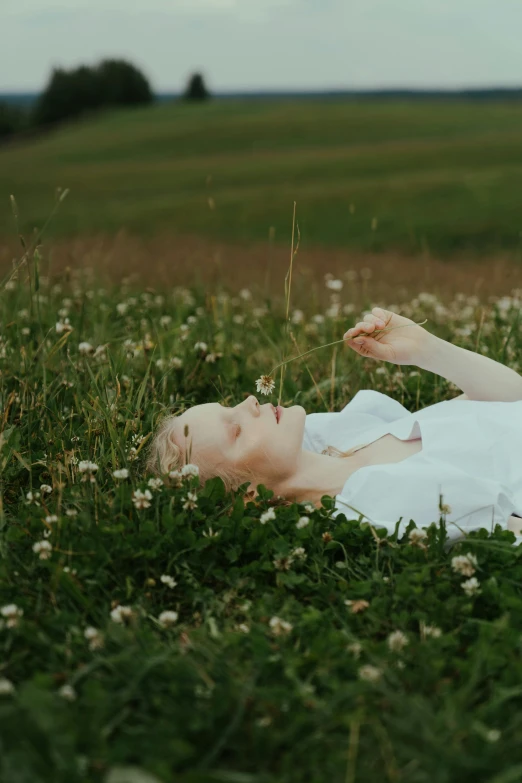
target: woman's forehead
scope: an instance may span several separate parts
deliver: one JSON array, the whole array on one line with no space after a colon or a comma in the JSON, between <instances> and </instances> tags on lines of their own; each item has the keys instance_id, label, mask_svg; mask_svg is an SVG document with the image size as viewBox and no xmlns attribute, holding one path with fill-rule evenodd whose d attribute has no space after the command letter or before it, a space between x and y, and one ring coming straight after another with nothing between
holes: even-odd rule
<instances>
[{"instance_id":1,"label":"woman's forehead","mask_svg":"<svg viewBox=\"0 0 522 783\"><path fill-rule=\"evenodd\" d=\"M218 403L205 403L188 408L177 420L177 426L176 439L183 444L187 438L185 435L185 426L188 426L188 440L192 440L192 444L194 448L199 448L220 441L213 429L209 429L209 425L218 424L223 407Z\"/></svg>"}]
</instances>

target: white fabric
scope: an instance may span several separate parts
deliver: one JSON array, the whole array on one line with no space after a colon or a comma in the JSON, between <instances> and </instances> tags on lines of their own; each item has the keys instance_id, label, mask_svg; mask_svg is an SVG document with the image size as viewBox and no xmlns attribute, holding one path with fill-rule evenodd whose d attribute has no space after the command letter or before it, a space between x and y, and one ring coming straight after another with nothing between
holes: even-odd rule
<instances>
[{"instance_id":1,"label":"white fabric","mask_svg":"<svg viewBox=\"0 0 522 783\"><path fill-rule=\"evenodd\" d=\"M389 433L403 441L422 437L422 450L397 463L364 466L351 475L336 498L334 514L343 513L349 518L368 521L393 533L397 522L402 517L398 535L402 535L411 519L420 527L439 522L439 498L452 509L445 517L449 539L456 540L467 532L481 528L492 530L497 523L507 530L507 522L512 513L522 514L522 401L510 402L451 400L434 404L412 414L398 402L377 391L361 389L340 412L307 414L302 448L320 453L329 445L345 450L361 444L371 443Z\"/></svg>"}]
</instances>

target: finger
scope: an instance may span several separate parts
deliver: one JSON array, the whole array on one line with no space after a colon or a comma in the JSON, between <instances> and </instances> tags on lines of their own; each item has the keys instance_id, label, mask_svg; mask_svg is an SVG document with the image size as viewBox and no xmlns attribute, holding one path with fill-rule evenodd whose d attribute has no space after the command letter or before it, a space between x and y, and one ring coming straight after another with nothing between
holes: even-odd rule
<instances>
[{"instance_id":1,"label":"finger","mask_svg":"<svg viewBox=\"0 0 522 783\"><path fill-rule=\"evenodd\" d=\"M363 342L355 343L354 348L361 355L376 359L386 361L393 361L393 349L389 346L370 337L368 338L356 338Z\"/></svg>"},{"instance_id":2,"label":"finger","mask_svg":"<svg viewBox=\"0 0 522 783\"><path fill-rule=\"evenodd\" d=\"M377 327L381 328L385 325L384 321L381 317L376 315L372 313L367 313L364 317L364 321L367 323L374 323Z\"/></svg>"}]
</instances>

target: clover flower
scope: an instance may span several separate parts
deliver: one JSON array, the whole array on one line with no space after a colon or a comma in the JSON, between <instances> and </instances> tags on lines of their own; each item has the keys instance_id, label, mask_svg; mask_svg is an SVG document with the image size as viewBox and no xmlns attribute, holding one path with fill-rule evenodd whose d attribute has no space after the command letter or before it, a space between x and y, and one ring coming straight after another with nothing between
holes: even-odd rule
<instances>
[{"instance_id":1,"label":"clover flower","mask_svg":"<svg viewBox=\"0 0 522 783\"><path fill-rule=\"evenodd\" d=\"M197 507L197 494L192 492L188 492L188 493L183 504L183 510L191 510Z\"/></svg>"},{"instance_id":2,"label":"clover flower","mask_svg":"<svg viewBox=\"0 0 522 783\"><path fill-rule=\"evenodd\" d=\"M198 477L200 472L197 465L190 463L188 463L182 467L180 472L182 477Z\"/></svg>"},{"instance_id":3,"label":"clover flower","mask_svg":"<svg viewBox=\"0 0 522 783\"><path fill-rule=\"evenodd\" d=\"M52 549L52 545L46 540L42 540L34 543L32 548L34 553L39 554L39 559L45 560L51 558Z\"/></svg>"},{"instance_id":4,"label":"clover flower","mask_svg":"<svg viewBox=\"0 0 522 783\"><path fill-rule=\"evenodd\" d=\"M274 616L270 619L269 624L270 628L274 636L279 636L288 634L293 630L293 625L287 621L278 617L279 616Z\"/></svg>"},{"instance_id":5,"label":"clover flower","mask_svg":"<svg viewBox=\"0 0 522 783\"><path fill-rule=\"evenodd\" d=\"M368 601L364 599L359 599L353 600L347 599L343 602L348 606L351 607L351 612L355 614L355 613L359 613L366 610L370 605Z\"/></svg>"},{"instance_id":6,"label":"clover flower","mask_svg":"<svg viewBox=\"0 0 522 783\"><path fill-rule=\"evenodd\" d=\"M166 628L170 627L175 624L179 616L177 612L170 610L166 610L161 613L158 618L158 621L162 627Z\"/></svg>"},{"instance_id":7,"label":"clover flower","mask_svg":"<svg viewBox=\"0 0 522 783\"><path fill-rule=\"evenodd\" d=\"M0 677L0 696L13 694L15 690L13 683L8 679L4 677Z\"/></svg>"},{"instance_id":8,"label":"clover flower","mask_svg":"<svg viewBox=\"0 0 522 783\"><path fill-rule=\"evenodd\" d=\"M294 558L290 555L285 556L277 557L272 561L274 565L277 570L285 571L289 571L294 560Z\"/></svg>"},{"instance_id":9,"label":"clover flower","mask_svg":"<svg viewBox=\"0 0 522 783\"><path fill-rule=\"evenodd\" d=\"M409 642L408 638L401 630L397 630L389 634L387 638L387 642L389 649L393 652L400 652Z\"/></svg>"},{"instance_id":10,"label":"clover flower","mask_svg":"<svg viewBox=\"0 0 522 783\"><path fill-rule=\"evenodd\" d=\"M275 387L275 383L270 375L262 375L256 382L257 392L262 394L267 395L271 394Z\"/></svg>"},{"instance_id":11,"label":"clover flower","mask_svg":"<svg viewBox=\"0 0 522 783\"><path fill-rule=\"evenodd\" d=\"M410 543L414 545L422 546L424 541L427 537L427 532L424 530L415 528L410 531L408 538Z\"/></svg>"},{"instance_id":12,"label":"clover flower","mask_svg":"<svg viewBox=\"0 0 522 783\"><path fill-rule=\"evenodd\" d=\"M88 478L93 483L95 480L95 474L98 470L98 466L97 464L87 460L83 460L79 462L78 467L79 472L83 474L82 481L87 481Z\"/></svg>"},{"instance_id":13,"label":"clover flower","mask_svg":"<svg viewBox=\"0 0 522 783\"><path fill-rule=\"evenodd\" d=\"M464 555L456 556L451 559L451 566L455 572L470 577L475 573L475 569L478 565L477 560L475 555L471 553L467 553Z\"/></svg>"},{"instance_id":14,"label":"clover flower","mask_svg":"<svg viewBox=\"0 0 522 783\"><path fill-rule=\"evenodd\" d=\"M468 597L475 595L477 595L481 592L480 588L480 584L476 577L472 577L465 581L461 585L462 589L463 589Z\"/></svg>"},{"instance_id":15,"label":"clover flower","mask_svg":"<svg viewBox=\"0 0 522 783\"><path fill-rule=\"evenodd\" d=\"M93 353L94 351L94 347L88 342L80 342L78 346L79 353L82 355L89 355Z\"/></svg>"},{"instance_id":16,"label":"clover flower","mask_svg":"<svg viewBox=\"0 0 522 783\"><path fill-rule=\"evenodd\" d=\"M173 589L177 584L177 583L172 576L168 575L161 575L160 580L163 584L166 584L169 588Z\"/></svg>"},{"instance_id":17,"label":"clover flower","mask_svg":"<svg viewBox=\"0 0 522 783\"><path fill-rule=\"evenodd\" d=\"M132 501L137 509L144 509L150 507L150 502L152 499L152 494L148 489L143 492L139 489L132 492Z\"/></svg>"},{"instance_id":18,"label":"clover flower","mask_svg":"<svg viewBox=\"0 0 522 783\"><path fill-rule=\"evenodd\" d=\"M124 624L130 621L135 615L135 614L131 607L119 605L110 611L110 616L113 621L120 624Z\"/></svg>"},{"instance_id":19,"label":"clover flower","mask_svg":"<svg viewBox=\"0 0 522 783\"><path fill-rule=\"evenodd\" d=\"M71 702L76 700L77 696L75 689L69 684L65 684L59 689L58 694L66 700Z\"/></svg>"},{"instance_id":20,"label":"clover flower","mask_svg":"<svg viewBox=\"0 0 522 783\"><path fill-rule=\"evenodd\" d=\"M300 517L296 524L296 528L301 529L307 526L309 526L308 525L310 521L308 516L304 516Z\"/></svg>"},{"instance_id":21,"label":"clover flower","mask_svg":"<svg viewBox=\"0 0 522 783\"><path fill-rule=\"evenodd\" d=\"M273 508L269 508L268 510L263 513L260 517L260 520L259 520L261 524L265 524L269 521L271 520L275 520L276 518L275 510Z\"/></svg>"},{"instance_id":22,"label":"clover flower","mask_svg":"<svg viewBox=\"0 0 522 783\"><path fill-rule=\"evenodd\" d=\"M302 547L297 547L292 550L291 555L293 557L296 559L303 561L306 559L307 555L305 549Z\"/></svg>"},{"instance_id":23,"label":"clover flower","mask_svg":"<svg viewBox=\"0 0 522 783\"><path fill-rule=\"evenodd\" d=\"M100 631L96 628L88 625L84 632L84 636L89 642L89 649L93 651L100 648L104 647L104 641L103 636Z\"/></svg>"},{"instance_id":24,"label":"clover flower","mask_svg":"<svg viewBox=\"0 0 522 783\"><path fill-rule=\"evenodd\" d=\"M17 626L20 619L23 615L23 610L13 603L13 604L4 605L0 610L0 614L6 619L6 626L9 628L13 628Z\"/></svg>"},{"instance_id":25,"label":"clover flower","mask_svg":"<svg viewBox=\"0 0 522 783\"><path fill-rule=\"evenodd\" d=\"M129 475L129 472L127 468L121 468L123 469L118 469L114 471L113 472L113 477L117 479L127 479Z\"/></svg>"},{"instance_id":26,"label":"clover flower","mask_svg":"<svg viewBox=\"0 0 522 783\"><path fill-rule=\"evenodd\" d=\"M47 484L41 484L40 489L41 492L47 494L53 493L52 492L52 486L51 486Z\"/></svg>"},{"instance_id":27,"label":"clover flower","mask_svg":"<svg viewBox=\"0 0 522 783\"><path fill-rule=\"evenodd\" d=\"M367 664L359 668L358 675L359 679L369 682L377 682L382 676L382 670L370 664Z\"/></svg>"},{"instance_id":28,"label":"clover flower","mask_svg":"<svg viewBox=\"0 0 522 783\"><path fill-rule=\"evenodd\" d=\"M160 490L164 483L162 479L158 477L154 478L154 477L149 479L148 484L148 486L152 489L150 490L156 491Z\"/></svg>"},{"instance_id":29,"label":"clover flower","mask_svg":"<svg viewBox=\"0 0 522 783\"><path fill-rule=\"evenodd\" d=\"M425 639L429 637L436 638L440 637L442 633L441 629L439 627L432 625L428 625L421 621L420 624L420 630L421 638Z\"/></svg>"}]
</instances>

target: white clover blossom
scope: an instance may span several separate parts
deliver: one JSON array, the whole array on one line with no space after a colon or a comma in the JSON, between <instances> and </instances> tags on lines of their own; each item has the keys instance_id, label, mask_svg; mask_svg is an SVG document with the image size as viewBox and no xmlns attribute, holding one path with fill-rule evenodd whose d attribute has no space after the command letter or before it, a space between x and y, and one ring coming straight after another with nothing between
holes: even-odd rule
<instances>
[{"instance_id":1,"label":"white clover blossom","mask_svg":"<svg viewBox=\"0 0 522 783\"><path fill-rule=\"evenodd\" d=\"M275 383L270 375L262 375L256 382L256 386L257 392L262 394L267 395L271 394L275 387Z\"/></svg>"},{"instance_id":2,"label":"white clover blossom","mask_svg":"<svg viewBox=\"0 0 522 783\"><path fill-rule=\"evenodd\" d=\"M292 550L291 555L296 559L303 561L307 558L306 550L302 547L297 547Z\"/></svg>"},{"instance_id":3,"label":"white clover blossom","mask_svg":"<svg viewBox=\"0 0 522 783\"><path fill-rule=\"evenodd\" d=\"M200 473L199 468L196 464L188 463L182 467L180 472L182 477L198 477Z\"/></svg>"},{"instance_id":4,"label":"white clover blossom","mask_svg":"<svg viewBox=\"0 0 522 783\"><path fill-rule=\"evenodd\" d=\"M369 682L377 682L382 676L382 670L370 664L367 664L359 668L358 672L358 676L361 680Z\"/></svg>"},{"instance_id":5,"label":"white clover blossom","mask_svg":"<svg viewBox=\"0 0 522 783\"><path fill-rule=\"evenodd\" d=\"M213 531L212 527L210 525L209 528L208 533L207 531L203 531L202 535L205 537L210 538L219 536L221 531Z\"/></svg>"},{"instance_id":6,"label":"white clover blossom","mask_svg":"<svg viewBox=\"0 0 522 783\"><path fill-rule=\"evenodd\" d=\"M339 279L329 279L327 280L326 280L325 284L327 288L333 291L341 291L343 287L343 281Z\"/></svg>"},{"instance_id":7,"label":"white clover blossom","mask_svg":"<svg viewBox=\"0 0 522 783\"><path fill-rule=\"evenodd\" d=\"M312 503L308 503L304 505L304 510L305 510L307 514L311 514L316 510Z\"/></svg>"},{"instance_id":8,"label":"white clover blossom","mask_svg":"<svg viewBox=\"0 0 522 783\"><path fill-rule=\"evenodd\" d=\"M4 677L0 677L0 696L5 696L13 694L15 692L15 688L12 682L8 679Z\"/></svg>"},{"instance_id":9,"label":"white clover blossom","mask_svg":"<svg viewBox=\"0 0 522 783\"><path fill-rule=\"evenodd\" d=\"M58 321L55 326L56 331L59 335L65 332L69 332L73 330L73 328L69 321L69 318L65 318L64 321Z\"/></svg>"},{"instance_id":10,"label":"white clover blossom","mask_svg":"<svg viewBox=\"0 0 522 783\"><path fill-rule=\"evenodd\" d=\"M5 605L0 609L0 613L2 617L6 618L6 626L9 628L13 628L17 626L20 620L23 615L23 610L13 603Z\"/></svg>"},{"instance_id":11,"label":"white clover blossom","mask_svg":"<svg viewBox=\"0 0 522 783\"><path fill-rule=\"evenodd\" d=\"M269 521L277 519L276 518L275 509L271 507L260 516L260 520L259 520L261 524L265 524Z\"/></svg>"},{"instance_id":12,"label":"white clover blossom","mask_svg":"<svg viewBox=\"0 0 522 783\"><path fill-rule=\"evenodd\" d=\"M281 556L274 558L273 563L277 570L286 571L290 570L291 566L294 561L293 555L287 555L285 556Z\"/></svg>"},{"instance_id":13,"label":"white clover blossom","mask_svg":"<svg viewBox=\"0 0 522 783\"><path fill-rule=\"evenodd\" d=\"M193 492L188 492L186 497L182 506L184 510L191 510L197 507L197 494Z\"/></svg>"},{"instance_id":14,"label":"white clover blossom","mask_svg":"<svg viewBox=\"0 0 522 783\"><path fill-rule=\"evenodd\" d=\"M52 545L46 540L42 540L34 543L32 548L34 553L39 555L39 559L44 560L51 558L52 549Z\"/></svg>"},{"instance_id":15,"label":"white clover blossom","mask_svg":"<svg viewBox=\"0 0 522 783\"><path fill-rule=\"evenodd\" d=\"M117 469L113 471L113 477L120 480L127 479L129 476L129 472L127 468L120 468L122 469Z\"/></svg>"},{"instance_id":16,"label":"white clover blossom","mask_svg":"<svg viewBox=\"0 0 522 783\"><path fill-rule=\"evenodd\" d=\"M362 644L359 642L353 642L349 644L348 644L346 648L346 650L352 654L355 659L359 658L363 648L362 649Z\"/></svg>"},{"instance_id":17,"label":"white clover blossom","mask_svg":"<svg viewBox=\"0 0 522 783\"><path fill-rule=\"evenodd\" d=\"M80 354L83 355L89 355L93 353L94 351L94 347L88 342L84 341L79 343L78 348Z\"/></svg>"},{"instance_id":18,"label":"white clover blossom","mask_svg":"<svg viewBox=\"0 0 522 783\"><path fill-rule=\"evenodd\" d=\"M112 621L121 624L123 624L131 620L135 615L135 614L132 608L128 606L119 605L110 611L110 616Z\"/></svg>"},{"instance_id":19,"label":"white clover blossom","mask_svg":"<svg viewBox=\"0 0 522 783\"><path fill-rule=\"evenodd\" d=\"M194 350L197 351L207 352L208 348L208 347L207 343L203 342L196 342L194 346Z\"/></svg>"},{"instance_id":20,"label":"white clover blossom","mask_svg":"<svg viewBox=\"0 0 522 783\"><path fill-rule=\"evenodd\" d=\"M393 652L400 652L409 642L408 638L401 630L397 630L389 634L387 638L387 642L389 649Z\"/></svg>"},{"instance_id":21,"label":"white clover blossom","mask_svg":"<svg viewBox=\"0 0 522 783\"><path fill-rule=\"evenodd\" d=\"M143 492L137 488L132 494L132 501L137 509L142 509L149 508L151 504L149 503L152 499L152 494L148 489Z\"/></svg>"},{"instance_id":22,"label":"white clover blossom","mask_svg":"<svg viewBox=\"0 0 522 783\"><path fill-rule=\"evenodd\" d=\"M178 487L182 486L182 478L181 471L179 470L173 470L168 473L169 478L173 482L173 486Z\"/></svg>"},{"instance_id":23,"label":"white clover blossom","mask_svg":"<svg viewBox=\"0 0 522 783\"><path fill-rule=\"evenodd\" d=\"M170 588L172 589L178 584L172 576L163 574L165 575L161 575L160 580L163 584L165 584Z\"/></svg>"},{"instance_id":24,"label":"white clover blossom","mask_svg":"<svg viewBox=\"0 0 522 783\"><path fill-rule=\"evenodd\" d=\"M71 702L76 700L77 696L75 689L69 684L65 684L58 690L58 694L64 699Z\"/></svg>"},{"instance_id":25,"label":"white clover blossom","mask_svg":"<svg viewBox=\"0 0 522 783\"><path fill-rule=\"evenodd\" d=\"M52 492L52 486L51 486L47 484L41 484L40 489L41 492L45 494L51 494Z\"/></svg>"},{"instance_id":26,"label":"white clover blossom","mask_svg":"<svg viewBox=\"0 0 522 783\"><path fill-rule=\"evenodd\" d=\"M103 636L100 631L96 628L92 626L87 626L84 631L84 636L89 642L89 649L92 651L102 648L104 645L104 641Z\"/></svg>"},{"instance_id":27,"label":"white clover blossom","mask_svg":"<svg viewBox=\"0 0 522 783\"><path fill-rule=\"evenodd\" d=\"M95 475L99 468L97 464L88 460L83 460L78 463L78 471L83 474L82 481L87 481L88 479L92 482L96 481L95 480Z\"/></svg>"},{"instance_id":28,"label":"white clover blossom","mask_svg":"<svg viewBox=\"0 0 522 783\"><path fill-rule=\"evenodd\" d=\"M418 545L424 542L427 537L427 532L424 530L415 528L410 531L408 538L412 545Z\"/></svg>"},{"instance_id":29,"label":"white clover blossom","mask_svg":"<svg viewBox=\"0 0 522 783\"><path fill-rule=\"evenodd\" d=\"M35 492L29 491L26 494L26 499L28 504L34 503L35 505L39 505L38 499L41 497L40 492L36 491Z\"/></svg>"},{"instance_id":30,"label":"white clover blossom","mask_svg":"<svg viewBox=\"0 0 522 783\"><path fill-rule=\"evenodd\" d=\"M463 589L468 597L475 595L477 595L481 592L480 588L480 584L476 577L472 577L464 581L461 585L462 589Z\"/></svg>"},{"instance_id":31,"label":"white clover blossom","mask_svg":"<svg viewBox=\"0 0 522 783\"><path fill-rule=\"evenodd\" d=\"M437 638L441 636L442 632L440 628L434 625L428 625L421 621L420 624L420 633L422 638L425 639L430 637Z\"/></svg>"},{"instance_id":32,"label":"white clover blossom","mask_svg":"<svg viewBox=\"0 0 522 783\"><path fill-rule=\"evenodd\" d=\"M164 610L158 617L158 621L162 627L166 628L170 627L175 624L177 620L179 615L176 611L168 610Z\"/></svg>"},{"instance_id":33,"label":"white clover blossom","mask_svg":"<svg viewBox=\"0 0 522 783\"><path fill-rule=\"evenodd\" d=\"M72 518L77 516L78 512L76 509L72 508L68 508L65 512L66 516Z\"/></svg>"},{"instance_id":34,"label":"white clover blossom","mask_svg":"<svg viewBox=\"0 0 522 783\"><path fill-rule=\"evenodd\" d=\"M280 636L288 634L292 631L293 625L289 622L277 616L273 616L269 621L269 625L272 632L275 636Z\"/></svg>"},{"instance_id":35,"label":"white clover blossom","mask_svg":"<svg viewBox=\"0 0 522 783\"><path fill-rule=\"evenodd\" d=\"M463 555L453 557L451 561L451 565L454 571L468 577L472 576L475 572L476 567L478 567L476 556L472 553L469 552Z\"/></svg>"},{"instance_id":36,"label":"white clover blossom","mask_svg":"<svg viewBox=\"0 0 522 783\"><path fill-rule=\"evenodd\" d=\"M148 482L147 483L151 490L156 491L160 490L163 485L164 487L164 483L162 479L158 477L154 478L150 478Z\"/></svg>"},{"instance_id":37,"label":"white clover blossom","mask_svg":"<svg viewBox=\"0 0 522 783\"><path fill-rule=\"evenodd\" d=\"M303 516L301 517L300 517L296 524L296 528L301 529L309 525L310 520L308 516Z\"/></svg>"},{"instance_id":38,"label":"white clover blossom","mask_svg":"<svg viewBox=\"0 0 522 783\"><path fill-rule=\"evenodd\" d=\"M45 522L48 524L52 524L58 522L58 516L54 514L50 515L47 515L45 518Z\"/></svg>"}]
</instances>

